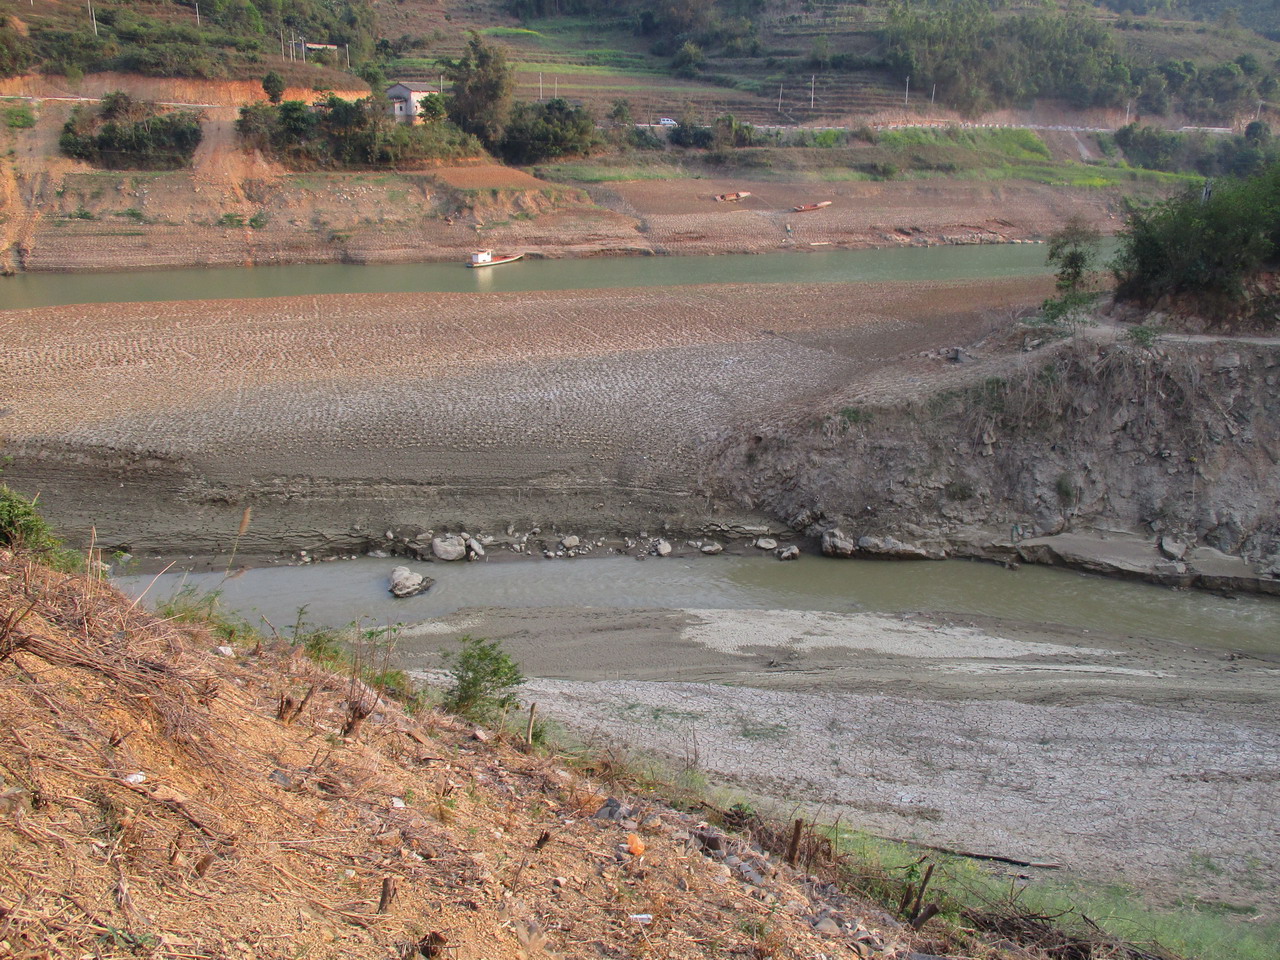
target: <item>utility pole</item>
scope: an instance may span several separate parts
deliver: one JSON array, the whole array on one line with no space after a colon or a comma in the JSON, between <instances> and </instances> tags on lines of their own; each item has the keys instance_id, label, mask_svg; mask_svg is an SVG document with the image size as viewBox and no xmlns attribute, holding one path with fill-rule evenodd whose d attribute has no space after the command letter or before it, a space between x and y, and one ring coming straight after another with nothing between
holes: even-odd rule
<instances>
[{"instance_id":1,"label":"utility pole","mask_svg":"<svg viewBox=\"0 0 1280 960\"><path fill-rule=\"evenodd\" d=\"M932 86L931 96L930 103L931 109L934 105L936 96L936 82Z\"/></svg>"},{"instance_id":2,"label":"utility pole","mask_svg":"<svg viewBox=\"0 0 1280 960\"><path fill-rule=\"evenodd\" d=\"M908 75L906 78L906 86L904 94L904 107L908 106L909 92L909 86L910 78Z\"/></svg>"},{"instance_id":3,"label":"utility pole","mask_svg":"<svg viewBox=\"0 0 1280 960\"><path fill-rule=\"evenodd\" d=\"M1125 125L1127 126L1129 123L1131 105L1131 101L1127 101L1126 106Z\"/></svg>"},{"instance_id":4,"label":"utility pole","mask_svg":"<svg viewBox=\"0 0 1280 960\"><path fill-rule=\"evenodd\" d=\"M349 42L348 44L344 44L346 56L346 63L347 69L349 72L351 65L349 51Z\"/></svg>"},{"instance_id":5,"label":"utility pole","mask_svg":"<svg viewBox=\"0 0 1280 960\"><path fill-rule=\"evenodd\" d=\"M544 97L543 84L543 76L542 72L539 72L539 101L542 101Z\"/></svg>"},{"instance_id":6,"label":"utility pole","mask_svg":"<svg viewBox=\"0 0 1280 960\"><path fill-rule=\"evenodd\" d=\"M282 62L286 62L287 58L285 50L285 43L283 35L283 27L281 23L279 30L281 56L282 54Z\"/></svg>"},{"instance_id":7,"label":"utility pole","mask_svg":"<svg viewBox=\"0 0 1280 960\"><path fill-rule=\"evenodd\" d=\"M811 112L814 108L814 100L816 79L816 75L811 75L811 99L810 106Z\"/></svg>"},{"instance_id":8,"label":"utility pole","mask_svg":"<svg viewBox=\"0 0 1280 960\"><path fill-rule=\"evenodd\" d=\"M782 103L783 89L783 85L784 84L780 83L778 101L778 105L777 110L780 115L782 111L781 109Z\"/></svg>"},{"instance_id":9,"label":"utility pole","mask_svg":"<svg viewBox=\"0 0 1280 960\"><path fill-rule=\"evenodd\" d=\"M558 99L558 76L553 78L553 86L554 92L553 97Z\"/></svg>"},{"instance_id":10,"label":"utility pole","mask_svg":"<svg viewBox=\"0 0 1280 960\"><path fill-rule=\"evenodd\" d=\"M196 0L195 5L195 11L197 23L197 27L201 27L201 19L198 0Z\"/></svg>"},{"instance_id":11,"label":"utility pole","mask_svg":"<svg viewBox=\"0 0 1280 960\"><path fill-rule=\"evenodd\" d=\"M87 0L88 10L90 14L93 27L94 35L98 37L98 27L92 4L92 0Z\"/></svg>"}]
</instances>

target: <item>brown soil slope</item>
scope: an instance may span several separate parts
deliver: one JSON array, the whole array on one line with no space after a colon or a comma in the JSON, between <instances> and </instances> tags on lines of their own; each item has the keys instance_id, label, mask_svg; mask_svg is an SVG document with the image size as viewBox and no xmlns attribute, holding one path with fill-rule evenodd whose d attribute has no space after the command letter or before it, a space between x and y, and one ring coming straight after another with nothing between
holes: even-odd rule
<instances>
[{"instance_id":1,"label":"brown soil slope","mask_svg":"<svg viewBox=\"0 0 1280 960\"><path fill-rule=\"evenodd\" d=\"M322 671L285 644L218 655L212 634L155 619L96 579L59 575L17 554L0 554L0 818L0 954L12 957L447 957L465 960L547 957L856 957L861 950L888 958L906 955L900 939L867 929L848 908L825 934L815 930L816 913L831 906L789 870L750 852L768 874L745 881L688 840L693 819L652 805L631 812L634 823L595 817L606 799L595 787L550 759L474 739L471 728L437 713L411 718L347 678ZM374 710L357 732L343 735L351 703L362 700ZM276 718L284 694L304 703L291 724Z\"/></svg>"}]
</instances>

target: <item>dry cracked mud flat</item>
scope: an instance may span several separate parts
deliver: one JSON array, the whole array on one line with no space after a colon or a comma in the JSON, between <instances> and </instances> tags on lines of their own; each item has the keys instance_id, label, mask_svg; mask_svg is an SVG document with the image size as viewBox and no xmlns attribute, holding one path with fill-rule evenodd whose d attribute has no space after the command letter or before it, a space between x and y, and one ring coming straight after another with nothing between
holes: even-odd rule
<instances>
[{"instance_id":1,"label":"dry cracked mud flat","mask_svg":"<svg viewBox=\"0 0 1280 960\"><path fill-rule=\"evenodd\" d=\"M95 526L102 542L199 554L234 535L244 503L254 505L255 521L242 550L261 552L322 546L360 526L584 522L597 529L634 529L673 516L706 516L713 506L687 499L699 476L699 444L746 417L796 403L905 354L965 341L990 327L993 305L1035 299L1043 280L992 283L726 286L509 294L394 294L79 306L0 313L0 376L7 410L0 427L12 464L9 482L40 494L46 511L75 538Z\"/></svg>"}]
</instances>

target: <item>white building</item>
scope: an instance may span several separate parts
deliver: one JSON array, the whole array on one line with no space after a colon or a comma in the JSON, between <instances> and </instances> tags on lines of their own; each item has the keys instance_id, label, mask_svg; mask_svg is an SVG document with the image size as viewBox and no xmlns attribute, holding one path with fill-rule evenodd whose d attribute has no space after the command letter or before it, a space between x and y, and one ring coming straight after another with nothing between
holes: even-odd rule
<instances>
[{"instance_id":1,"label":"white building","mask_svg":"<svg viewBox=\"0 0 1280 960\"><path fill-rule=\"evenodd\" d=\"M387 97L391 101L393 115L399 122L413 123L420 113L420 105L427 96L440 93L435 85L413 82L399 82L386 89Z\"/></svg>"}]
</instances>

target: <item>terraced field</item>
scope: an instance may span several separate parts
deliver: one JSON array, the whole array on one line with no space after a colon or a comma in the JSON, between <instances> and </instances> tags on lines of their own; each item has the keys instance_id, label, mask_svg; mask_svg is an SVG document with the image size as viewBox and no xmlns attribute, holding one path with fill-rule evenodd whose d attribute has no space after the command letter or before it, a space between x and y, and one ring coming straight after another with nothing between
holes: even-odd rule
<instances>
[{"instance_id":1,"label":"terraced field","mask_svg":"<svg viewBox=\"0 0 1280 960\"><path fill-rule=\"evenodd\" d=\"M438 58L458 55L465 42L465 29L473 28L508 47L515 70L518 98L531 100L560 96L581 103L602 116L616 99L629 99L636 120L653 122L664 116L677 116L688 103L704 121L727 113L756 124L820 124L862 122L902 113L903 97L879 75L870 71L814 71L791 62L807 57L818 37L828 37L836 50L870 51L873 44L865 30L876 25L866 9L848 4L826 4L813 13L780 11L767 26L769 56L714 59L700 79L681 79L671 74L669 58L650 53L647 39L635 36L626 16L607 22L586 18L565 17L521 23L505 13L500 4L473 4L447 21L429 8L408 9L388 4L380 11L387 34L406 33L431 37L430 49L397 62L397 78L427 81L439 78Z\"/></svg>"}]
</instances>

